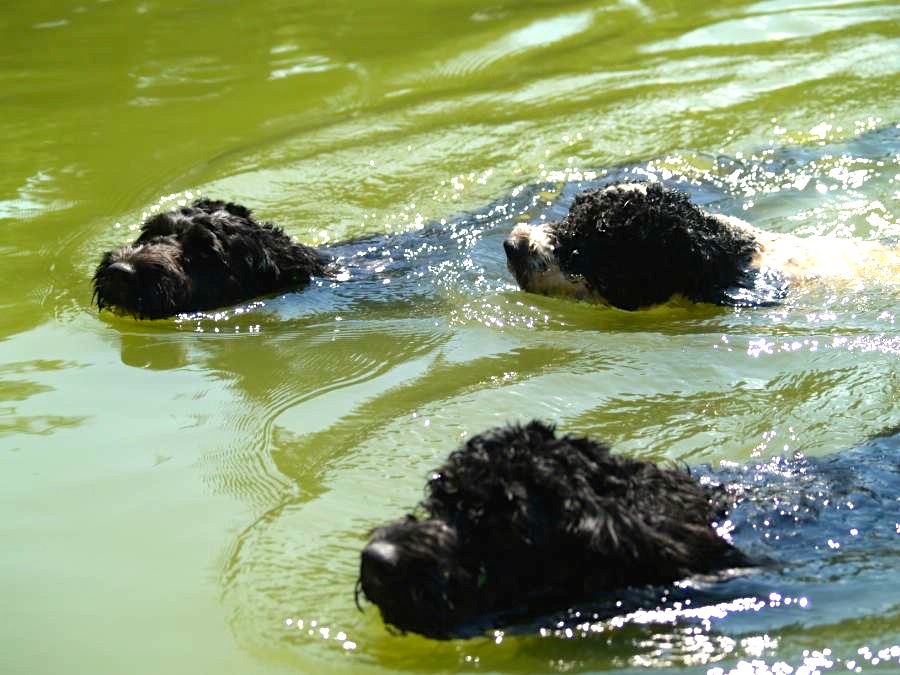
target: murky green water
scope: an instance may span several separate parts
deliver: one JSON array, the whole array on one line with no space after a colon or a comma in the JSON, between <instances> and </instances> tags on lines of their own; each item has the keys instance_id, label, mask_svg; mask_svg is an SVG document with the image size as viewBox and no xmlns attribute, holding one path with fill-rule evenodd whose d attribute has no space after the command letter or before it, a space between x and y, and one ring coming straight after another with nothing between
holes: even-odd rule
<instances>
[{"instance_id":1,"label":"murky green water","mask_svg":"<svg viewBox=\"0 0 900 675\"><path fill-rule=\"evenodd\" d=\"M514 221L559 212L585 173L637 168L671 180L687 176L697 198L777 231L897 239L900 186L900 7L890 2L792 0L704 3L628 0L601 3L342 0L326 2L171 0L11 2L0 16L0 129L5 140L0 178L0 337L0 673L390 672L398 670L581 671L670 666L731 669L756 658L758 668L822 666L817 652L836 667L897 668L897 654L873 666L878 650L900 645L900 591L883 591L879 605L853 586L832 585L855 613L810 608L786 624L773 606L771 623L696 633L634 625L614 635L546 639L525 636L443 643L388 634L373 607L360 614L352 603L358 553L368 529L416 503L426 475L466 433L534 415L608 440L625 453L694 463L745 462L797 449L814 456L837 452L900 422L900 294L895 283L813 287L777 310L741 311L675 305L632 314L519 293L505 269L499 242ZM338 241L368 233L437 232L437 248L410 257L393 284L314 289L221 317L142 323L98 315L90 306L89 274L103 250L134 235L129 229L161 195L196 189L244 202L306 242Z\"/></svg>"}]
</instances>

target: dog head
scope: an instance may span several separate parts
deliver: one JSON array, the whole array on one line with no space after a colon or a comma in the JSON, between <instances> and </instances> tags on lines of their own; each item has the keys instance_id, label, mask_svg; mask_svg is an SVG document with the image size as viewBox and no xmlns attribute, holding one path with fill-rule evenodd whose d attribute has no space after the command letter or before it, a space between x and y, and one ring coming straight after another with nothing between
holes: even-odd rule
<instances>
[{"instance_id":1,"label":"dog head","mask_svg":"<svg viewBox=\"0 0 900 675\"><path fill-rule=\"evenodd\" d=\"M584 278L580 275L567 273L562 270L556 251L558 244L557 236L550 224L540 224L532 226L525 224L516 225L510 235L503 243L507 259L507 266L521 288L531 292L554 296L588 299L593 295Z\"/></svg>"},{"instance_id":2,"label":"dog head","mask_svg":"<svg viewBox=\"0 0 900 675\"><path fill-rule=\"evenodd\" d=\"M686 195L654 183L631 183L614 185L578 194L566 218L561 221L533 226L517 225L504 245L509 267L521 288L529 292L597 299L623 309L632 310L664 302L677 294L694 301L724 304L768 304L777 299L763 293L751 263L758 248L753 235L720 218L706 214L692 204Z\"/></svg>"},{"instance_id":3,"label":"dog head","mask_svg":"<svg viewBox=\"0 0 900 675\"><path fill-rule=\"evenodd\" d=\"M540 446L554 432L536 422L526 428L516 427L497 429L472 438L463 448L451 454L446 463L435 471L426 486L426 497L420 505L422 516L412 515L374 530L362 553L358 588L378 607L386 624L437 638L457 637L475 634L492 622L491 614L520 611L532 588L539 584L543 562L541 549L551 516L536 509L529 494L530 482L538 477L521 476L522 484L511 483L510 469L518 463L515 457L531 446Z\"/></svg>"},{"instance_id":4,"label":"dog head","mask_svg":"<svg viewBox=\"0 0 900 675\"><path fill-rule=\"evenodd\" d=\"M105 253L93 276L94 298L100 310L108 308L140 318L160 318L195 309L201 309L204 288L216 282L226 291L233 282L228 271L228 261L221 234L216 226L215 215L201 209L187 207L178 211L158 214L144 223L139 236L133 243Z\"/></svg>"},{"instance_id":5,"label":"dog head","mask_svg":"<svg viewBox=\"0 0 900 675\"><path fill-rule=\"evenodd\" d=\"M105 254L96 270L93 280L95 302L101 309L108 308L140 318L160 318L180 313L226 306L260 295L285 289L303 287L316 275L328 275L324 258L314 249L292 241L282 230L270 224L256 222L248 209L239 205L209 200L199 200L192 205L154 216L143 224L140 236L131 244Z\"/></svg>"},{"instance_id":6,"label":"dog head","mask_svg":"<svg viewBox=\"0 0 900 675\"><path fill-rule=\"evenodd\" d=\"M425 518L421 519L411 515L400 521L375 529L361 555L360 577L358 587L368 600L379 606L384 621L403 630L410 629L430 636L448 637L465 618L474 612L473 599L463 591L475 585L471 571L460 563L459 537L455 528L440 519Z\"/></svg>"},{"instance_id":7,"label":"dog head","mask_svg":"<svg viewBox=\"0 0 900 675\"><path fill-rule=\"evenodd\" d=\"M502 427L471 438L462 448L452 453L427 484L422 517L410 516L374 530L362 553L359 587L381 610L384 621L401 629L441 638L470 635L492 625L558 608L561 603L589 599L589 595L635 585L669 583L689 574L724 567L732 549L708 523L724 511L724 498L694 481L688 473L613 455L605 445L583 438L555 435L553 428L534 421L528 425Z\"/></svg>"},{"instance_id":8,"label":"dog head","mask_svg":"<svg viewBox=\"0 0 900 675\"><path fill-rule=\"evenodd\" d=\"M177 314L180 307L186 305L191 294L192 286L190 277L184 268L183 249L173 240L164 238L157 241L127 246L105 253L93 276L93 298L100 310L109 309L141 318L156 319Z\"/></svg>"}]
</instances>

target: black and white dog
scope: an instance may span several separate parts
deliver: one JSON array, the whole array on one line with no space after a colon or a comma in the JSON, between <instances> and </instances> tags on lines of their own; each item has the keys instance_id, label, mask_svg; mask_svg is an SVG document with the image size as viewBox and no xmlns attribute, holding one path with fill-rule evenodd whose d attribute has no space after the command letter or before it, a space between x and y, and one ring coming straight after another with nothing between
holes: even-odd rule
<instances>
[{"instance_id":1,"label":"black and white dog","mask_svg":"<svg viewBox=\"0 0 900 675\"><path fill-rule=\"evenodd\" d=\"M854 279L879 277L895 281L900 275L900 254L874 242L826 237L800 237L763 231L736 217L706 213L692 203L687 195L656 183L618 183L579 194L563 220L537 225L518 224L504 243L509 268L521 288L531 292L601 301L622 309L633 310L662 303L677 295L693 301L737 306L770 305L785 299L789 287L807 279L834 278Z\"/></svg>"}]
</instances>

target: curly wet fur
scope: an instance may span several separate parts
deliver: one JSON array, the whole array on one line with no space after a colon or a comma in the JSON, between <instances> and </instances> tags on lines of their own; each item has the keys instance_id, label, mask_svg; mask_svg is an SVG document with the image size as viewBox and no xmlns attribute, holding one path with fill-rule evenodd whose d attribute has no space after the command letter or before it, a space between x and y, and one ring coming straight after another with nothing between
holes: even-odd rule
<instances>
[{"instance_id":1,"label":"curly wet fur","mask_svg":"<svg viewBox=\"0 0 900 675\"><path fill-rule=\"evenodd\" d=\"M580 194L575 200L568 215L557 228L558 254L561 267L585 278L589 285L612 304L625 309L633 309L666 301L676 292L694 301L720 302L723 291L739 282L757 249L753 237L734 228L724 227L720 221L700 211L684 193L664 188L658 184L649 184L645 193L633 190L601 190Z\"/></svg>"},{"instance_id":2,"label":"curly wet fur","mask_svg":"<svg viewBox=\"0 0 900 675\"><path fill-rule=\"evenodd\" d=\"M359 588L380 609L384 621L400 629L440 638L463 634L469 622L502 623L504 616L534 616L601 592L639 585L670 583L689 575L749 564L747 560L715 531L711 523L726 512L725 493L698 484L686 470L662 468L654 464L611 454L607 446L585 438L555 435L553 428L536 421L524 426L501 427L472 438L433 473L418 513L374 530L362 554Z\"/></svg>"},{"instance_id":3,"label":"curly wet fur","mask_svg":"<svg viewBox=\"0 0 900 675\"><path fill-rule=\"evenodd\" d=\"M237 204L202 199L189 206L156 215L145 222L137 239L130 245L105 253L93 277L94 299L100 309L109 308L141 318L162 318L180 313L224 307L259 296L284 290L302 288L315 276L327 275L325 259L314 249L292 241L277 225L256 222L249 209Z\"/></svg>"},{"instance_id":4,"label":"curly wet fur","mask_svg":"<svg viewBox=\"0 0 900 675\"><path fill-rule=\"evenodd\" d=\"M753 288L757 271L752 268L753 257L758 251L758 243L750 233L703 212L691 202L687 195L655 183L614 185L579 194L563 220L545 226L544 237L552 241L552 263L558 266L560 280L554 290L578 283L583 289L579 297L598 297L619 308L631 310L664 302L677 294L694 301L727 304L745 304L729 290L736 288ZM533 290L535 256L524 247L517 247L515 241L508 241L506 247L511 269L524 290Z\"/></svg>"}]
</instances>

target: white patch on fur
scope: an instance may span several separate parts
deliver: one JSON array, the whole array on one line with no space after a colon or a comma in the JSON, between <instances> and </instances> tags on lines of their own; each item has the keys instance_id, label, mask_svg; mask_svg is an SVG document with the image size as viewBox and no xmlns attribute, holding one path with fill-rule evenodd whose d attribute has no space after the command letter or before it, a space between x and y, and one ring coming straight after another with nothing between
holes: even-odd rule
<instances>
[{"instance_id":1,"label":"white patch on fur","mask_svg":"<svg viewBox=\"0 0 900 675\"><path fill-rule=\"evenodd\" d=\"M523 239L528 242L528 267L517 277L524 290L535 293L585 298L591 293L583 279L572 277L562 272L555 253L556 240L547 224L532 225L521 224L514 226L509 239L516 240Z\"/></svg>"},{"instance_id":2,"label":"white patch on fur","mask_svg":"<svg viewBox=\"0 0 900 675\"><path fill-rule=\"evenodd\" d=\"M528 243L529 254L543 262L550 264L555 263L555 255L556 239L549 231L547 224L542 224L531 226L523 223L515 226L510 235L510 239L525 239Z\"/></svg>"},{"instance_id":3,"label":"white patch on fur","mask_svg":"<svg viewBox=\"0 0 900 675\"><path fill-rule=\"evenodd\" d=\"M878 242L823 236L799 237L791 234L771 232L760 229L737 217L720 214L709 214L715 219L727 226L742 230L754 237L758 248L752 262L753 267L777 269L787 279L796 282L829 278L856 281L867 280L885 282L895 281L900 275L900 254Z\"/></svg>"}]
</instances>

